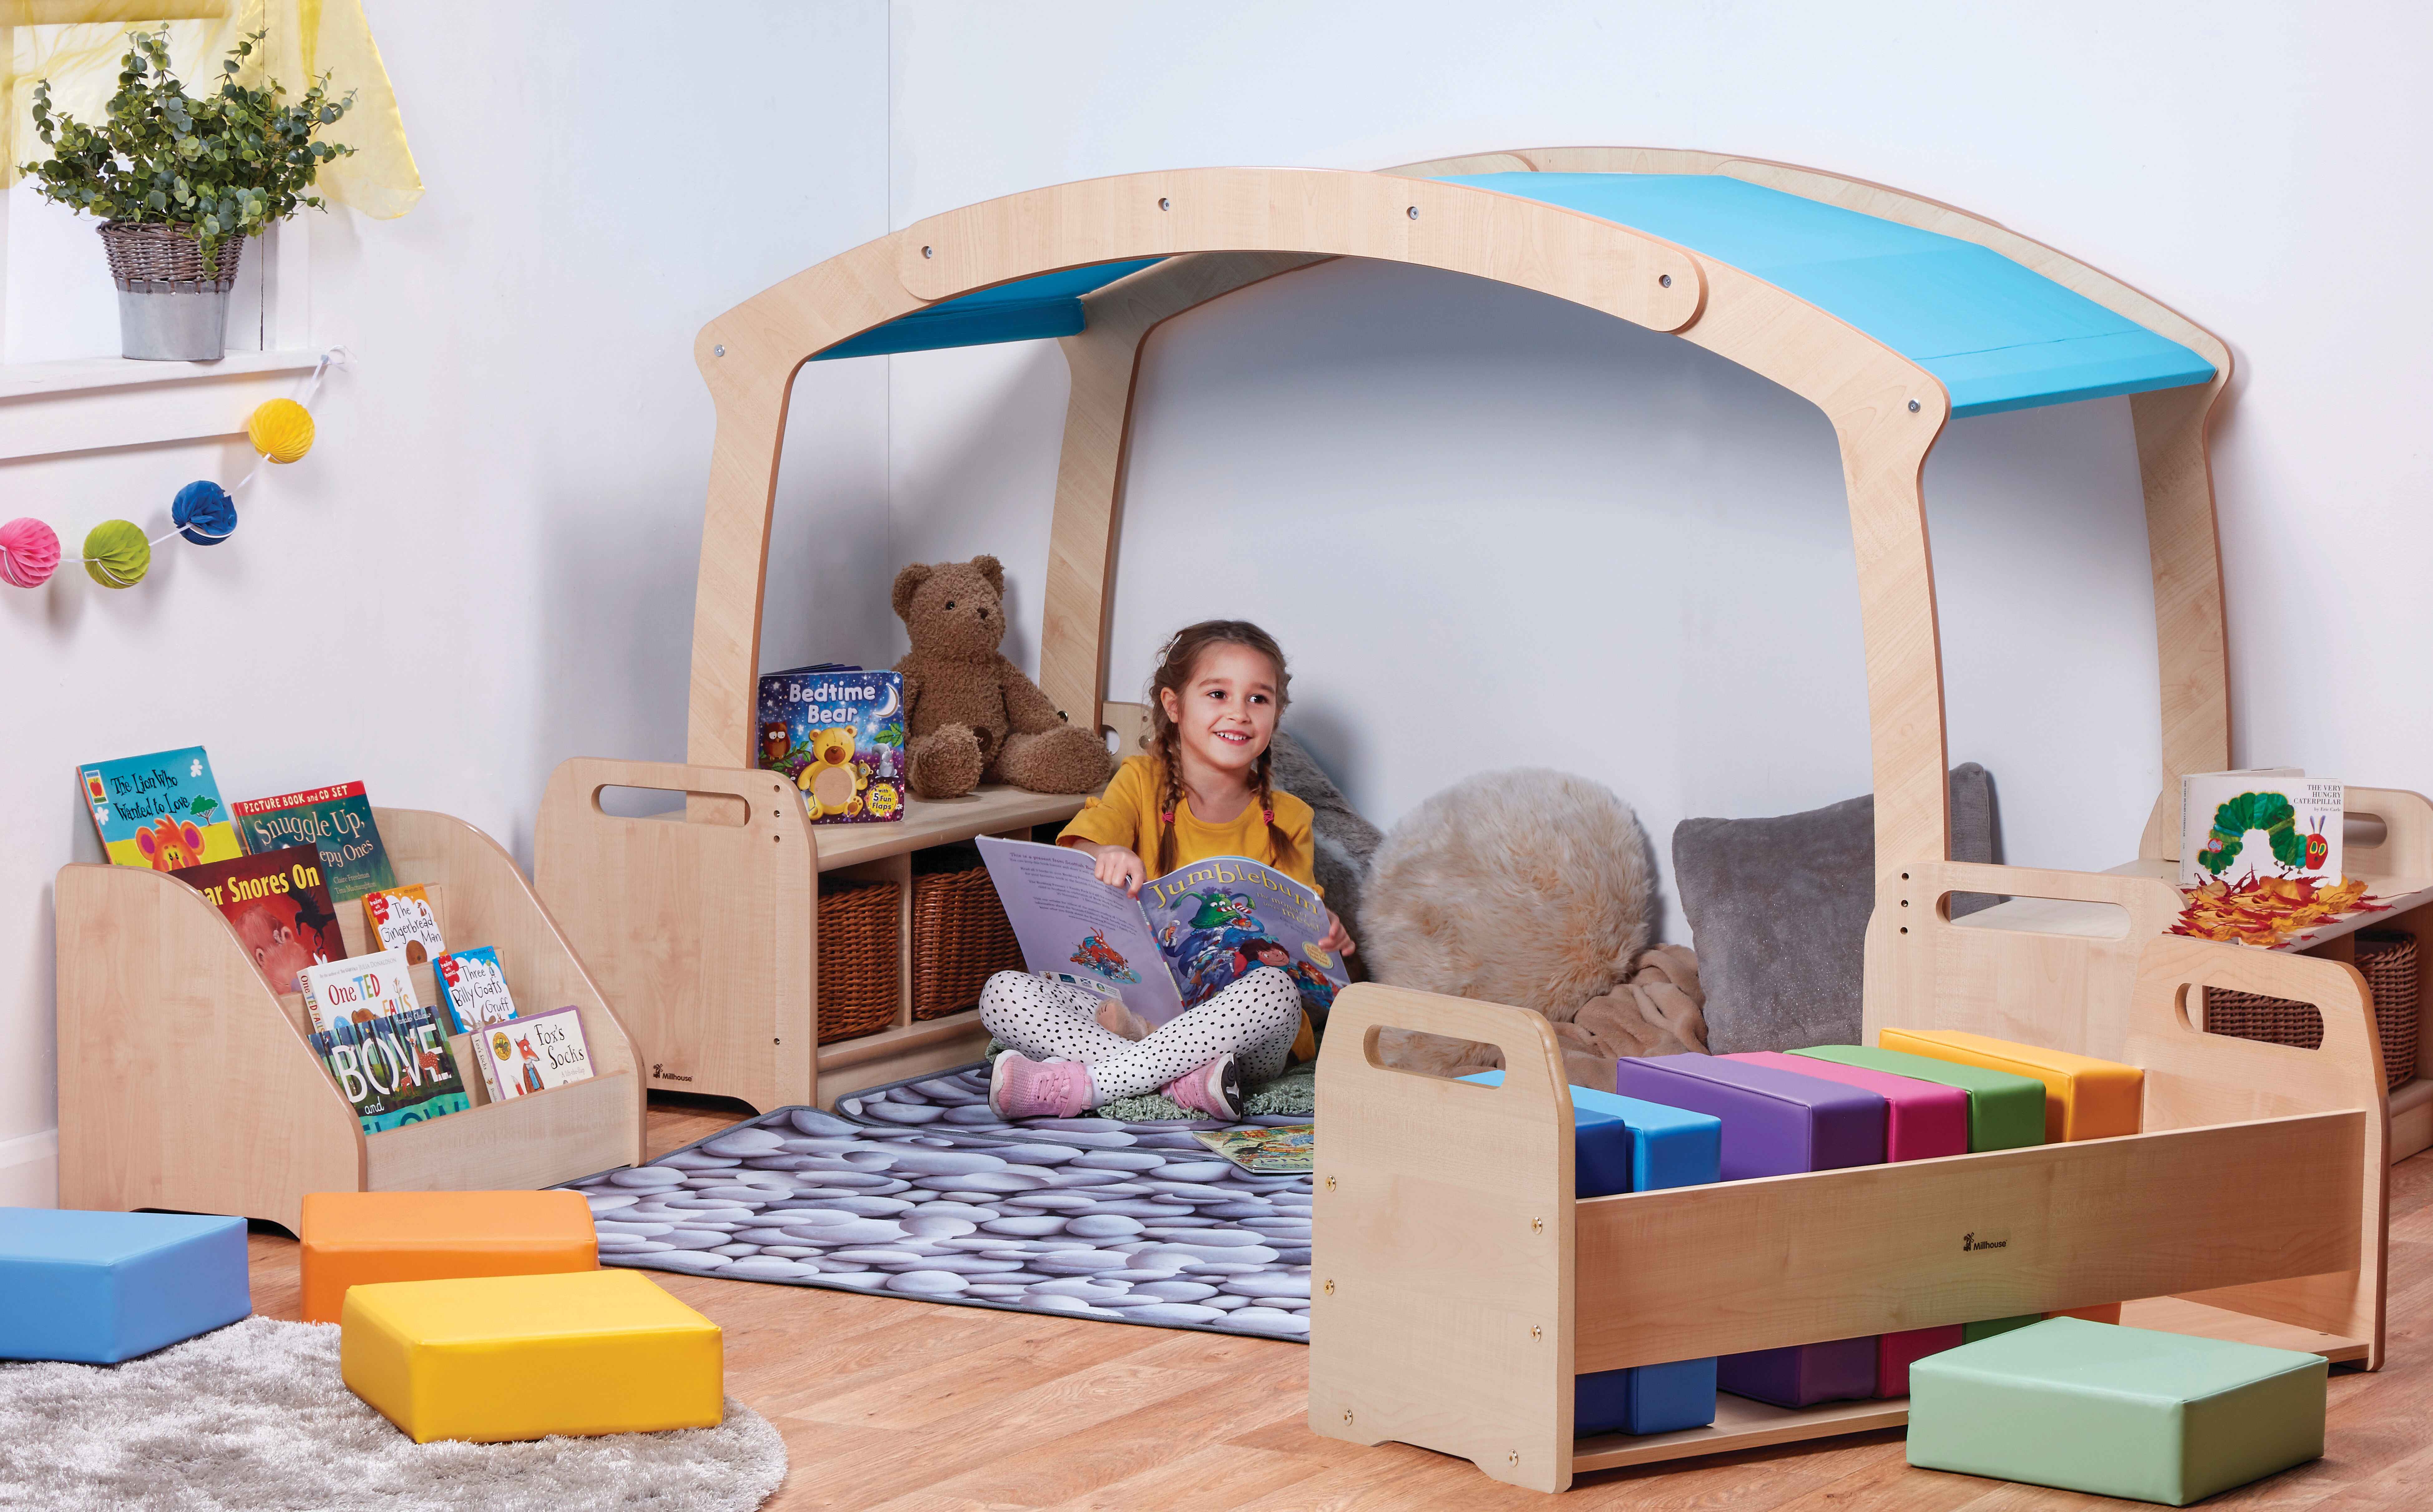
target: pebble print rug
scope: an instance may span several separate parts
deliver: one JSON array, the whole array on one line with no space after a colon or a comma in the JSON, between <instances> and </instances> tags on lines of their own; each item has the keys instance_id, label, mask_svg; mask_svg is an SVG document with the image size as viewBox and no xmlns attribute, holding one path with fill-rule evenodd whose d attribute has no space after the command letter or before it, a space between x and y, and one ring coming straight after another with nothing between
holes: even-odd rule
<instances>
[{"instance_id":1,"label":"pebble print rug","mask_svg":"<svg viewBox=\"0 0 2433 1512\"><path fill-rule=\"evenodd\" d=\"M1207 1150L1189 1131L1227 1127L1212 1121L1137 1123L1093 1117L1001 1122L987 1107L984 1064L842 1097L835 1114L797 1106L751 1119L638 1168L622 1168L566 1184L587 1197L598 1226L601 1264L909 1297L919 1300L1243 1334L1307 1338L1311 1177L1251 1175ZM1251 1122L1280 1126L1308 1119L1267 1116Z\"/></svg>"}]
</instances>

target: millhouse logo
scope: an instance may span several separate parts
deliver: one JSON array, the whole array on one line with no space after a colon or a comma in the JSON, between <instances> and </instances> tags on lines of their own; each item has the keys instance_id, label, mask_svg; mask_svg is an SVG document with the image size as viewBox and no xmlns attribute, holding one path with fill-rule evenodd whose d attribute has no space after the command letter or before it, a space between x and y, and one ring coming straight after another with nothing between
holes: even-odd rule
<instances>
[{"instance_id":1,"label":"millhouse logo","mask_svg":"<svg viewBox=\"0 0 2433 1512\"><path fill-rule=\"evenodd\" d=\"M1989 1236L1981 1240L1975 1232L1963 1234L1963 1251L1967 1252L2007 1249L2007 1233L1999 1238Z\"/></svg>"},{"instance_id":2,"label":"millhouse logo","mask_svg":"<svg viewBox=\"0 0 2433 1512\"><path fill-rule=\"evenodd\" d=\"M665 1070L663 1063L654 1062L652 1068L652 1074L655 1079L684 1082L690 1082L695 1078Z\"/></svg>"}]
</instances>

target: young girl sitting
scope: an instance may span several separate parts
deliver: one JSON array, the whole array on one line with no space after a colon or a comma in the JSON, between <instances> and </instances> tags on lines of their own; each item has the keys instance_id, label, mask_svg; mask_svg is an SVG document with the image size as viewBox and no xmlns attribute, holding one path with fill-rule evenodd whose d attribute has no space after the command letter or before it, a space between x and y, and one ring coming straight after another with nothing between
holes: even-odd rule
<instances>
[{"instance_id":1,"label":"young girl sitting","mask_svg":"<svg viewBox=\"0 0 2433 1512\"><path fill-rule=\"evenodd\" d=\"M1288 698L1285 655L1268 633L1246 621L1219 620L1190 625L1168 641L1152 680L1151 753L1128 758L1099 799L1089 800L1058 840L1095 857L1097 878L1136 896L1145 881L1202 858L1233 855L1261 861L1315 889L1312 809L1296 796L1272 790L1270 743ZM982 989L978 1016L1005 1049L994 1066L989 1101L1000 1117L1069 1116L1115 1099L1161 1089L1185 1107L1216 1118L1239 1119L1245 1082L1269 1079L1283 1070L1302 1021L1296 980L1274 964L1261 965L1138 1041L1099 1023L1100 999L1079 988L1020 973L998 973ZM1332 910L1323 948L1349 955L1354 946Z\"/></svg>"}]
</instances>

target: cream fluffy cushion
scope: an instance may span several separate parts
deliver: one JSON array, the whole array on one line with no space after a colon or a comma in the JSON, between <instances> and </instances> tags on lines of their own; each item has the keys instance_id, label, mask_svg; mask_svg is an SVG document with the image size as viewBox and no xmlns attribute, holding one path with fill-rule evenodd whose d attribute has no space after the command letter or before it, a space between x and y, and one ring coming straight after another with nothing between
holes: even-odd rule
<instances>
[{"instance_id":1,"label":"cream fluffy cushion","mask_svg":"<svg viewBox=\"0 0 2433 1512\"><path fill-rule=\"evenodd\" d=\"M1367 885L1360 945L1375 979L1391 985L1522 1007L1562 1019L1625 981L1634 960L1647 943L1653 879L1648 841L1631 809L1607 789L1584 778L1540 768L1482 773L1427 800L1397 824L1379 848Z\"/></svg>"}]
</instances>

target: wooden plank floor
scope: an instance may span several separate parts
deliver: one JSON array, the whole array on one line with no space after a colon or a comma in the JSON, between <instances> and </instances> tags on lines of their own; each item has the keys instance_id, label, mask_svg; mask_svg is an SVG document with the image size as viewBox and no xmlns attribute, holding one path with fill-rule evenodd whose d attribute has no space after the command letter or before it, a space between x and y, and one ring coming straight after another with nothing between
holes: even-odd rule
<instances>
[{"instance_id":1,"label":"wooden plank floor","mask_svg":"<svg viewBox=\"0 0 2433 1512\"><path fill-rule=\"evenodd\" d=\"M2023 1512L2141 1504L1908 1469L1897 1432L1584 1476L1559 1503L1488 1480L1467 1462L1404 1446L1358 1447L1311 1435L1304 1426L1305 1346L652 1272L653 1277L725 1328L729 1391L771 1419L787 1439L792 1470L770 1508L791 1512L948 1512L1043 1508L1155 1512L1499 1508L1558 1504L1564 1509L1712 1508L1743 1512ZM2381 1373L2334 1372L2326 1458L2207 1503L2205 1506L2391 1512L2433 1506L2433 1153L2393 1168L2389 1365ZM298 1317L296 1244L281 1236L252 1238L254 1302L264 1316ZM654 1156L714 1131L740 1113L653 1106L648 1137Z\"/></svg>"}]
</instances>

